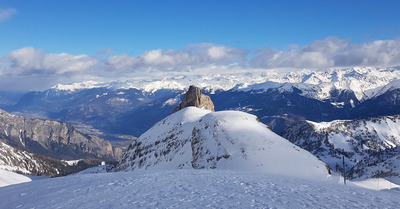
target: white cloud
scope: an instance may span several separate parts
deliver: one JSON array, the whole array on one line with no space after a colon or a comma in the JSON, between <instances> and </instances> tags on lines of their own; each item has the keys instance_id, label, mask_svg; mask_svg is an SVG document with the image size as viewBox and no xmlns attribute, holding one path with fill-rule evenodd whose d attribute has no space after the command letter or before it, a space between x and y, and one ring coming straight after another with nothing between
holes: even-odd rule
<instances>
[{"instance_id":1,"label":"white cloud","mask_svg":"<svg viewBox=\"0 0 400 209\"><path fill-rule=\"evenodd\" d=\"M14 9L11 8L7 9L0 9L0 22L5 21L5 20L11 18L15 13L16 15L16 10Z\"/></svg>"},{"instance_id":2,"label":"white cloud","mask_svg":"<svg viewBox=\"0 0 400 209\"><path fill-rule=\"evenodd\" d=\"M92 58L87 55L71 55L66 53L56 54L47 54L42 50L36 50L32 47L27 47L13 51L8 55L7 59L9 63L7 68L4 67L2 70L2 74L11 75L36 75L40 74L57 75L62 75L76 73L81 73L90 69L98 64L99 60Z\"/></svg>"},{"instance_id":3,"label":"white cloud","mask_svg":"<svg viewBox=\"0 0 400 209\"><path fill-rule=\"evenodd\" d=\"M173 65L174 63L174 57L170 55L167 53L162 53L162 50L160 49L156 50L153 50L146 52L142 55L140 56L145 64L152 65L169 64Z\"/></svg>"},{"instance_id":4,"label":"white cloud","mask_svg":"<svg viewBox=\"0 0 400 209\"><path fill-rule=\"evenodd\" d=\"M98 64L98 60L92 58L87 55L75 55L77 56L66 54L67 53L62 53L60 54L52 54L46 55L44 59L43 60L42 65L43 69L49 72L53 72L57 74L73 73L76 72L84 71Z\"/></svg>"},{"instance_id":5,"label":"white cloud","mask_svg":"<svg viewBox=\"0 0 400 209\"><path fill-rule=\"evenodd\" d=\"M105 65L108 70L115 71L130 71L130 72L147 70L166 71L179 71L204 68L204 67L209 66L221 65L222 66L229 65L235 62L243 61L247 55L247 50L235 48L230 48L223 46L216 46L212 44L207 44L204 43L200 44L193 44L183 49L172 49L164 51L160 49L148 51L144 52L142 55L136 56L129 56L126 54L109 56L105 61Z\"/></svg>"},{"instance_id":6,"label":"white cloud","mask_svg":"<svg viewBox=\"0 0 400 209\"><path fill-rule=\"evenodd\" d=\"M365 66L380 66L380 67L400 65L400 39L392 40L380 40L362 44L352 44L350 40L343 40L336 37L330 37L323 40L318 40L311 44L303 47L294 47L286 51L278 51L268 48L260 49L255 52L254 57L250 62L253 67L271 68L280 67L305 68L317 68L340 67Z\"/></svg>"},{"instance_id":7,"label":"white cloud","mask_svg":"<svg viewBox=\"0 0 400 209\"><path fill-rule=\"evenodd\" d=\"M134 67L137 62L138 62L138 58L129 56L126 54L122 54L124 55L112 55L108 57L107 58L105 61L105 65L107 70L114 71L127 71Z\"/></svg>"},{"instance_id":8,"label":"white cloud","mask_svg":"<svg viewBox=\"0 0 400 209\"><path fill-rule=\"evenodd\" d=\"M12 51L6 56L0 58L0 73L2 81L0 88L4 88L6 81L20 82L21 88L25 85L55 85L55 82L76 82L88 79L93 79L99 81L119 79L129 79L129 77L146 78L157 76L162 77L170 75L180 75L210 73L226 73L238 71L245 72L254 69L288 68L293 70L301 68L319 68L338 67L371 66L381 67L392 66L400 66L400 38L395 40L379 40L361 44L352 44L350 39L345 40L334 37L330 37L323 40L318 40L306 46L298 46L294 45L284 51L275 50L271 48L256 49L251 55L249 50L238 48L234 48L206 43L192 44L182 49L157 50L151 50L137 56L131 56L127 54L107 56L103 53L111 53L112 49L106 49L101 52L97 52L94 57L86 55L73 55L65 53L47 55L45 51L27 47Z\"/></svg>"},{"instance_id":9,"label":"white cloud","mask_svg":"<svg viewBox=\"0 0 400 209\"><path fill-rule=\"evenodd\" d=\"M15 70L14 73L19 73L23 72L27 70L40 70L42 61L44 57L44 52L41 50L36 50L32 47L26 47L24 48L12 51L9 56L10 57L12 69Z\"/></svg>"},{"instance_id":10,"label":"white cloud","mask_svg":"<svg viewBox=\"0 0 400 209\"><path fill-rule=\"evenodd\" d=\"M227 56L227 51L226 47L220 46L218 47L214 46L208 49L208 54L212 60L216 60L221 59Z\"/></svg>"}]
</instances>

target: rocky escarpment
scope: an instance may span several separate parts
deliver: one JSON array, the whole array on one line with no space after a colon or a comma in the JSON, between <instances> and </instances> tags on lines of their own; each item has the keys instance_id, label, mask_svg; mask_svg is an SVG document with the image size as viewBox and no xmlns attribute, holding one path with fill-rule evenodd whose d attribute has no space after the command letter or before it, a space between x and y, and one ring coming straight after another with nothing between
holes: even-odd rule
<instances>
[{"instance_id":1,"label":"rocky escarpment","mask_svg":"<svg viewBox=\"0 0 400 209\"><path fill-rule=\"evenodd\" d=\"M200 108L203 108L207 110L215 111L214 109L214 105L209 96L202 94L200 88L199 88L195 86L191 85L188 90L185 94L181 103L174 109L174 113L186 107L192 106Z\"/></svg>"},{"instance_id":2,"label":"rocky escarpment","mask_svg":"<svg viewBox=\"0 0 400 209\"><path fill-rule=\"evenodd\" d=\"M61 122L49 120L29 119L11 114L0 109L0 141L12 146L12 147L53 158L68 160L87 158L106 160L119 160L122 153L121 149L112 147L111 143L97 136L89 135L85 135L79 132L72 126Z\"/></svg>"}]
</instances>

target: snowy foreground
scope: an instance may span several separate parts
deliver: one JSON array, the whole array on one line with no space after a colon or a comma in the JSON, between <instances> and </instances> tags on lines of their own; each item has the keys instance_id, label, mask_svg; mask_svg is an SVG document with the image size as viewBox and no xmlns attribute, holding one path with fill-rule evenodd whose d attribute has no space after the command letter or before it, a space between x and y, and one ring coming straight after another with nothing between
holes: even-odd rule
<instances>
[{"instance_id":1,"label":"snowy foreground","mask_svg":"<svg viewBox=\"0 0 400 209\"><path fill-rule=\"evenodd\" d=\"M361 188L351 184L346 186L337 183L338 179L334 178L322 181L280 176L269 174L237 172L222 170L183 170L169 171L146 171L107 173L76 175L50 179L39 180L0 188L0 208L174 208L203 208L207 207L216 208L398 208L400 204L400 190L385 190L377 191Z\"/></svg>"}]
</instances>

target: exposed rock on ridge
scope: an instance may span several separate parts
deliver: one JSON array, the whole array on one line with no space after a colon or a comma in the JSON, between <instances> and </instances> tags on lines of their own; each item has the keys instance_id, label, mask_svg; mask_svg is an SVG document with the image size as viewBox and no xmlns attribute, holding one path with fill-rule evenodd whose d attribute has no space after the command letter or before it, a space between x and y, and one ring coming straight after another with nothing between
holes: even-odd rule
<instances>
[{"instance_id":1,"label":"exposed rock on ridge","mask_svg":"<svg viewBox=\"0 0 400 209\"><path fill-rule=\"evenodd\" d=\"M174 113L186 107L193 106L200 108L202 108L213 111L214 113L214 105L209 96L205 95L202 94L200 88L199 88L195 86L191 85L188 90L185 94L181 103L174 109Z\"/></svg>"}]
</instances>

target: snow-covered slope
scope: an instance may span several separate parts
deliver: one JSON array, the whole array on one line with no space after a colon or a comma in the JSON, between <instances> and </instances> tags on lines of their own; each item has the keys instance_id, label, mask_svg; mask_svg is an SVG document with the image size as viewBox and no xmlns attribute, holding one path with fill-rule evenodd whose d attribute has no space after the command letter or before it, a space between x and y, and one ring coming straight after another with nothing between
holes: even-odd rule
<instances>
[{"instance_id":1,"label":"snow-covered slope","mask_svg":"<svg viewBox=\"0 0 400 209\"><path fill-rule=\"evenodd\" d=\"M13 172L0 169L0 187L8 186L9 185L18 184L26 182L30 182L31 180L29 177L19 174Z\"/></svg>"},{"instance_id":2,"label":"snow-covered slope","mask_svg":"<svg viewBox=\"0 0 400 209\"><path fill-rule=\"evenodd\" d=\"M169 116L155 125L131 144L116 170L158 170L188 168L203 169L201 168L251 171L277 174L291 176L297 176L321 179L326 178L328 172L324 163L316 158L308 152L294 145L271 131L263 124L257 120L256 116L237 111L229 111L213 112L193 107L187 107Z\"/></svg>"},{"instance_id":3,"label":"snow-covered slope","mask_svg":"<svg viewBox=\"0 0 400 209\"><path fill-rule=\"evenodd\" d=\"M400 116L386 116L373 118L347 121L338 120L338 121L318 123L307 121L301 122L293 125L284 131L282 136L301 147L309 151L320 158L334 169L338 165L342 166L342 156L345 156L346 166L346 170L350 171L351 177L357 178L400 176Z\"/></svg>"},{"instance_id":4,"label":"snow-covered slope","mask_svg":"<svg viewBox=\"0 0 400 209\"><path fill-rule=\"evenodd\" d=\"M0 188L0 208L94 208L98 209L119 208L396 208L400 205L399 190L374 191L350 185L346 186L332 182L326 182L307 180L299 178L292 178L262 173L239 172L222 170L176 170L172 171L147 171L107 173L70 176L29 182L24 184L7 186Z\"/></svg>"}]
</instances>

